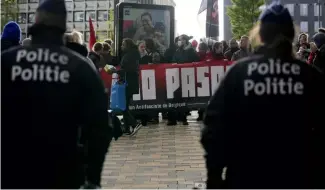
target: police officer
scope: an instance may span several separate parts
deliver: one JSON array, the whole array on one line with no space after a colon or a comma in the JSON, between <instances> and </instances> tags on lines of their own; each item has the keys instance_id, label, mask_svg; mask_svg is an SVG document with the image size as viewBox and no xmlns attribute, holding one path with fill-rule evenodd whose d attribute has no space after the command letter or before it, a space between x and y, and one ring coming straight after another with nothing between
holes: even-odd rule
<instances>
[{"instance_id":1,"label":"police officer","mask_svg":"<svg viewBox=\"0 0 325 190\"><path fill-rule=\"evenodd\" d=\"M111 140L111 129L109 125L107 110L107 97L101 80L96 69L92 64L80 55L65 47L63 43L63 36L66 29L66 19L67 15L64 0L45 0L38 6L35 18L36 22L29 30L32 37L31 45L27 47L18 47L1 53L1 60L2 99L1 106L2 110L1 137L2 146L1 165L2 174L1 176L1 188L30 189L72 189L79 188L84 182L81 177L85 178L88 187L96 188L100 186L101 173L106 154ZM78 152L78 133L80 129L86 133L87 153L86 159L87 167L84 175L80 163L81 158Z\"/></svg>"},{"instance_id":2,"label":"police officer","mask_svg":"<svg viewBox=\"0 0 325 190\"><path fill-rule=\"evenodd\" d=\"M250 189L257 188L265 189L292 188L324 188L325 171L324 166L324 129L325 125L322 112L324 108L324 80L321 74L308 65L294 58L292 51L292 44L295 34L293 21L288 10L279 3L274 1L261 15L258 34L264 46L264 52L239 61L230 69L209 103L204 121L205 126L202 133L201 142L206 152L207 182L207 189L224 188L231 188L235 189L244 188ZM221 175L226 174L224 179Z\"/></svg>"}]
</instances>

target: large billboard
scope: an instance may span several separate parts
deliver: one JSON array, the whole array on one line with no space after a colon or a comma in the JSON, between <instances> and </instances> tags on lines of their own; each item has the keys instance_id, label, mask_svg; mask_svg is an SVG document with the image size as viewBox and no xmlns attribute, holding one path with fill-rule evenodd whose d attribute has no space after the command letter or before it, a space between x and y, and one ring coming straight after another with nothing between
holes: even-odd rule
<instances>
[{"instance_id":1,"label":"large billboard","mask_svg":"<svg viewBox=\"0 0 325 190\"><path fill-rule=\"evenodd\" d=\"M128 38L133 39L134 42L142 41L148 38L152 39L160 52L164 52L170 45L174 40L174 9L172 6L152 5L137 4L127 3L122 3L118 5L118 31L115 32L118 38L117 48L120 49L121 42L124 38Z\"/></svg>"}]
</instances>

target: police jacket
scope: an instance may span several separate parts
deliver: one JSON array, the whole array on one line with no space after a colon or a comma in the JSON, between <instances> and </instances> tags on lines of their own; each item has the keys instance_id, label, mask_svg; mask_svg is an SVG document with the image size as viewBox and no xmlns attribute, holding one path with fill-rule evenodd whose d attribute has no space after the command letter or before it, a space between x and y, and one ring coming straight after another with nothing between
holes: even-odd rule
<instances>
[{"instance_id":1,"label":"police jacket","mask_svg":"<svg viewBox=\"0 0 325 190\"><path fill-rule=\"evenodd\" d=\"M111 137L111 129L109 125L107 110L107 99L103 84L94 66L79 54L63 46L63 43L59 43L61 38L48 38L33 36L33 44L29 47L17 47L1 53L2 110L2 172L6 173L2 178L2 187L19 189L28 188L54 189L65 188L80 188L80 176L83 169L80 165L78 151L78 132L80 128L88 132L87 138L88 154L86 158L88 166L85 174L88 180L95 184L100 184L101 171Z\"/></svg>"},{"instance_id":2,"label":"police jacket","mask_svg":"<svg viewBox=\"0 0 325 190\"><path fill-rule=\"evenodd\" d=\"M205 156L208 173L207 188L231 188L235 189L244 188L324 188L324 154L324 129L325 125L323 117L324 99L324 79L322 75L310 66L289 56L278 54L268 50L269 54L256 55L239 61L229 70L219 87L211 99L207 108L201 142L206 152ZM225 180L220 177L224 171L226 176Z\"/></svg>"}]
</instances>

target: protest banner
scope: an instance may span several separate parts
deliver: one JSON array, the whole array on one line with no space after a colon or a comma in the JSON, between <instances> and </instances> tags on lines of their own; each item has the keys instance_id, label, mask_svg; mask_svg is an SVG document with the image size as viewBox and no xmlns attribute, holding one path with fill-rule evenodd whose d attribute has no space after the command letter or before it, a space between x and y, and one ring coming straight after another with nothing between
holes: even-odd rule
<instances>
[{"instance_id":1,"label":"protest banner","mask_svg":"<svg viewBox=\"0 0 325 190\"><path fill-rule=\"evenodd\" d=\"M176 109L195 109L204 108L217 88L226 71L231 67L231 62L223 61L212 61L208 62L204 62L181 64L161 64L141 65L139 75L139 94L134 94L133 99L129 107L130 110L135 111L160 111L173 108ZM101 72L101 76L107 89L110 95L112 84L118 80L117 74L111 75L102 70Z\"/></svg>"}]
</instances>

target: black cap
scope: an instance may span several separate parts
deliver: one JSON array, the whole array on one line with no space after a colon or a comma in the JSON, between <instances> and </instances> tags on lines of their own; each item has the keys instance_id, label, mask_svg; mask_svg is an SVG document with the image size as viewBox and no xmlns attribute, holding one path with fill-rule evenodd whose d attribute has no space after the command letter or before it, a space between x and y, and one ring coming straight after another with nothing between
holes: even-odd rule
<instances>
[{"instance_id":1,"label":"black cap","mask_svg":"<svg viewBox=\"0 0 325 190\"><path fill-rule=\"evenodd\" d=\"M35 25L42 25L59 28L60 29L64 31L66 31L66 23L67 13L66 9L65 2L64 0L42 0L44 1L40 1L40 3L36 11L35 20Z\"/></svg>"},{"instance_id":2,"label":"black cap","mask_svg":"<svg viewBox=\"0 0 325 190\"><path fill-rule=\"evenodd\" d=\"M318 33L313 36L313 39L317 47L320 48L324 45L325 45L325 34L323 33L318 32Z\"/></svg>"},{"instance_id":3,"label":"black cap","mask_svg":"<svg viewBox=\"0 0 325 190\"><path fill-rule=\"evenodd\" d=\"M274 0L261 14L259 18L261 24L266 23L286 24L293 24L293 21L289 11L287 11L289 10L282 5L281 5L279 0Z\"/></svg>"}]
</instances>

